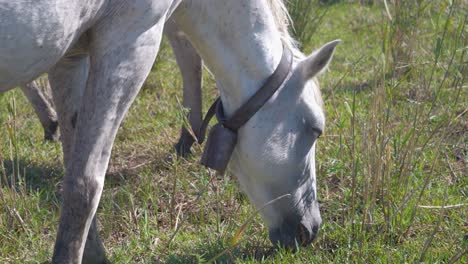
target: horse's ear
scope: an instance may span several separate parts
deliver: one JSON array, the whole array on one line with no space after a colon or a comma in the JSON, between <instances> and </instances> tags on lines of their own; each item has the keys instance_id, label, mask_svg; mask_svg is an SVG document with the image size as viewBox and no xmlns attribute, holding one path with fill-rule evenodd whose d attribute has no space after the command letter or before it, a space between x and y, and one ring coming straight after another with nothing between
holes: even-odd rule
<instances>
[{"instance_id":1,"label":"horse's ear","mask_svg":"<svg viewBox=\"0 0 468 264\"><path fill-rule=\"evenodd\" d=\"M312 78L325 70L330 62L334 52L336 45L342 41L340 40L335 40L324 45L319 49L315 51L298 65L298 66L302 72L305 79L308 80Z\"/></svg>"}]
</instances>

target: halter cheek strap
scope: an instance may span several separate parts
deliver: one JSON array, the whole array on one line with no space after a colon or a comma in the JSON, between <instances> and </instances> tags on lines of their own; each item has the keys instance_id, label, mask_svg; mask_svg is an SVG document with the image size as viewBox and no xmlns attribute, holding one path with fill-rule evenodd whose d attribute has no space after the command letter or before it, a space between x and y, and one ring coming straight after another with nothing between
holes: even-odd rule
<instances>
[{"instance_id":1,"label":"halter cheek strap","mask_svg":"<svg viewBox=\"0 0 468 264\"><path fill-rule=\"evenodd\" d=\"M283 53L280 62L272 75L266 81L260 89L238 109L234 113L229 119L225 117L221 99L218 97L208 110L202 124L200 131L200 137L197 142L201 144L204 140L207 127L212 117L216 114L218 124L214 127L210 133L208 141L205 147L201 162L205 166L219 171L224 172L233 150L237 141L237 131L242 126L261 108L282 85L290 73L292 68L293 55L291 51L288 47L283 45Z\"/></svg>"}]
</instances>

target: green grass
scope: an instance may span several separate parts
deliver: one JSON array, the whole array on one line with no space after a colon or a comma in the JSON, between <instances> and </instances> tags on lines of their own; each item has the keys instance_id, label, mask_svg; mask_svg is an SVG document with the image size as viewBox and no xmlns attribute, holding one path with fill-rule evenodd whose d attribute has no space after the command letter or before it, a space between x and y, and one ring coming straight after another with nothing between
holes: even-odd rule
<instances>
[{"instance_id":1,"label":"green grass","mask_svg":"<svg viewBox=\"0 0 468 264\"><path fill-rule=\"evenodd\" d=\"M170 48L164 43L153 71L124 121L117 137L98 214L101 235L110 258L115 263L202 263L228 249L227 253L216 259L218 263L436 263L466 262L468 226L468 179L467 175L468 149L468 92L466 84L466 1L420 1L396 1L388 1L388 13L381 0L366 6L346 0L333 5L311 6L319 9L310 14L326 14L303 47L307 53L328 41L342 38L329 71L320 77L327 118L327 129L319 142L317 156L318 187L323 223L318 239L311 246L294 253L272 249L265 226L257 215L250 224L235 248L230 248L232 238L255 211L232 177L213 177L197 163L201 148L196 145L194 157L187 160L168 159L183 123L184 110L180 107L181 81ZM60 200L61 150L58 144L42 143L42 131L31 107L19 91L11 91L0 96L0 263L42 263L50 260L57 226ZM213 81L206 73L204 79L205 110L217 92ZM174 229L181 227L173 239Z\"/></svg>"}]
</instances>

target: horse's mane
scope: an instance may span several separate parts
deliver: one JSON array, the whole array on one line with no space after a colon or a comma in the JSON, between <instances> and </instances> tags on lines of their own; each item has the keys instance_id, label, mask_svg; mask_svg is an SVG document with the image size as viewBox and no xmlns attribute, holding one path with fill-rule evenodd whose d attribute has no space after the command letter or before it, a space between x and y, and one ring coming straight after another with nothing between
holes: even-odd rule
<instances>
[{"instance_id":1,"label":"horse's mane","mask_svg":"<svg viewBox=\"0 0 468 264\"><path fill-rule=\"evenodd\" d=\"M273 15L276 25L281 36L282 41L289 47L293 54L295 58L300 60L305 58L306 56L302 53L298 47L298 42L291 36L289 32L289 28L293 23L285 4L282 0L267 0L267 4L268 4ZM314 78L310 81L313 81L315 85L312 86L314 90L315 99L320 106L323 107L323 102L321 94L318 79Z\"/></svg>"},{"instance_id":2,"label":"horse's mane","mask_svg":"<svg viewBox=\"0 0 468 264\"><path fill-rule=\"evenodd\" d=\"M302 59L306 56L298 49L299 43L290 35L289 31L289 27L293 25L293 23L286 6L283 0L268 0L267 3L269 6L275 21L277 27L283 41L291 50L294 56L298 59Z\"/></svg>"}]
</instances>

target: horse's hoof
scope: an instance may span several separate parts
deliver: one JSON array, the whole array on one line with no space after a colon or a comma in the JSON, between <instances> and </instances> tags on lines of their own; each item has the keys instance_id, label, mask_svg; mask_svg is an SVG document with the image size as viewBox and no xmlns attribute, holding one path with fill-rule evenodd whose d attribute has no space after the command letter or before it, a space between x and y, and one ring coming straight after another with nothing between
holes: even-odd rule
<instances>
[{"instance_id":1,"label":"horse's hoof","mask_svg":"<svg viewBox=\"0 0 468 264\"><path fill-rule=\"evenodd\" d=\"M183 141L179 141L178 143L174 145L175 151L176 149L177 156L184 158L187 158L191 156L192 154L191 150L190 150L193 143L191 144L184 144L184 142Z\"/></svg>"},{"instance_id":2,"label":"horse's hoof","mask_svg":"<svg viewBox=\"0 0 468 264\"><path fill-rule=\"evenodd\" d=\"M60 134L57 130L57 132L51 134L49 133L45 133L44 135L44 139L45 141L54 142L58 142L60 139Z\"/></svg>"},{"instance_id":3,"label":"horse's hoof","mask_svg":"<svg viewBox=\"0 0 468 264\"><path fill-rule=\"evenodd\" d=\"M58 123L57 121L53 121L48 128L44 130L44 139L45 141L56 142L60 140L60 131L58 128Z\"/></svg>"}]
</instances>

